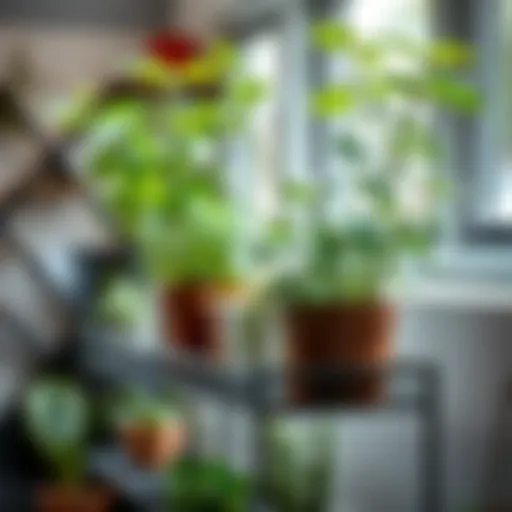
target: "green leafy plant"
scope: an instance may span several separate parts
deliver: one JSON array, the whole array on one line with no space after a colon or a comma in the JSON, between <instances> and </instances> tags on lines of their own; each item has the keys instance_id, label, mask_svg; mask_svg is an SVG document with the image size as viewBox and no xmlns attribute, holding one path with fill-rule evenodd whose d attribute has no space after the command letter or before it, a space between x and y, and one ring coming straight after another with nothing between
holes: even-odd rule
<instances>
[{"instance_id":1,"label":"green leafy plant","mask_svg":"<svg viewBox=\"0 0 512 512\"><path fill-rule=\"evenodd\" d=\"M86 468L86 441L89 413L86 399L78 387L72 383L56 379L49 379L38 382L29 392L26 401L26 419L29 433L32 440L55 470L55 475L59 482L65 485L74 486L78 485L83 481Z\"/></svg>"},{"instance_id":2,"label":"green leafy plant","mask_svg":"<svg viewBox=\"0 0 512 512\"><path fill-rule=\"evenodd\" d=\"M335 431L330 424L314 425L312 432L295 432L291 426L275 425L268 430L269 456L269 472L266 476L265 486L266 492L271 504L279 511L294 512L323 512L328 509L335 452L333 435Z\"/></svg>"},{"instance_id":3,"label":"green leafy plant","mask_svg":"<svg viewBox=\"0 0 512 512\"><path fill-rule=\"evenodd\" d=\"M201 512L207 510L213 512L245 512L249 510L251 491L250 485L246 478L236 473L222 460L187 457L169 467L169 473L167 495L166 501L173 510L179 510L185 512Z\"/></svg>"},{"instance_id":4,"label":"green leafy plant","mask_svg":"<svg viewBox=\"0 0 512 512\"><path fill-rule=\"evenodd\" d=\"M110 279L106 285L99 298L96 308L96 317L101 321L109 325L118 326L122 327L131 325L142 307L144 297L142 288L131 280L124 278Z\"/></svg>"},{"instance_id":5,"label":"green leafy plant","mask_svg":"<svg viewBox=\"0 0 512 512\"><path fill-rule=\"evenodd\" d=\"M376 298L388 282L404 264L426 254L438 236L441 210L446 189L443 160L444 151L435 113L437 109L470 115L479 108L479 95L473 86L459 77L472 62L472 50L465 45L450 40L429 44L396 37L369 40L350 27L325 22L312 30L315 44L340 64L341 79L316 91L311 100L312 114L330 125L337 134L335 171L321 184L311 185L315 199L306 203L308 218L302 227L302 250L299 258L296 251L279 284L279 291L286 300L316 304L337 301L367 301Z\"/></svg>"},{"instance_id":6,"label":"green leafy plant","mask_svg":"<svg viewBox=\"0 0 512 512\"><path fill-rule=\"evenodd\" d=\"M138 389L129 389L124 391L111 402L109 402L110 413L109 415L117 426L121 428L134 426L157 427L160 425L176 422L183 423L183 415L178 405L170 399L160 396L151 394Z\"/></svg>"},{"instance_id":7,"label":"green leafy plant","mask_svg":"<svg viewBox=\"0 0 512 512\"><path fill-rule=\"evenodd\" d=\"M261 85L239 73L236 54L228 44L219 43L204 57L193 63L179 76L151 61L138 64L131 79L151 90L150 97L124 97L102 102L91 93L81 99L67 115L66 123L85 136L82 155L84 167L92 185L126 233L135 240L152 275L159 281L185 283L193 282L224 283L236 280L243 271L235 260L234 247L239 241L241 224L230 198L226 166L222 156L223 144L227 138L237 133L245 124L252 107L262 94ZM193 95L191 89L215 83L216 90L214 95Z\"/></svg>"}]
</instances>

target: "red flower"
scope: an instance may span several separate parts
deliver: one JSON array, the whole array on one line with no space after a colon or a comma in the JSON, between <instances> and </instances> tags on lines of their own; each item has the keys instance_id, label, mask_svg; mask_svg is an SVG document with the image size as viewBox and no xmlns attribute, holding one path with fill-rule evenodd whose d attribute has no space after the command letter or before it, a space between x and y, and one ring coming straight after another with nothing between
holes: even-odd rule
<instances>
[{"instance_id":1,"label":"red flower","mask_svg":"<svg viewBox=\"0 0 512 512\"><path fill-rule=\"evenodd\" d=\"M177 34L161 33L151 38L148 43L148 49L151 56L164 63L172 67L183 67L196 58L202 53L202 48L199 42L189 37Z\"/></svg>"}]
</instances>

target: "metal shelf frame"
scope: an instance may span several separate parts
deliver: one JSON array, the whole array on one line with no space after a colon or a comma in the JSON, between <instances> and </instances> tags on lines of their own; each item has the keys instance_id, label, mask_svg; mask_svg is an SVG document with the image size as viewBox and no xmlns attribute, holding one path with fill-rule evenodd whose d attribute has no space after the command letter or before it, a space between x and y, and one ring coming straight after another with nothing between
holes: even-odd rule
<instances>
[{"instance_id":1,"label":"metal shelf frame","mask_svg":"<svg viewBox=\"0 0 512 512\"><path fill-rule=\"evenodd\" d=\"M166 350L154 355L130 354L127 350L107 348L109 344L103 339L101 357L88 361L89 371L107 388L128 383L141 385L152 389L173 386L201 392L205 395L224 400L228 404L244 407L248 411L255 426L252 450L255 456L254 481L257 490L253 505L253 511L269 510L263 492L263 481L268 469L267 462L268 447L266 435L268 422L299 414L338 413L343 414L374 413L413 414L419 419L418 452L418 474L420 483L417 507L418 512L443 512L445 504L444 481L442 395L442 379L439 367L429 361L407 360L399 361L388 369L389 393L381 402L367 405L349 404L334 404L302 407L290 403L282 393L285 373L281 368L233 368ZM353 377L359 372L372 370L349 368L334 372L330 369L333 378ZM414 384L406 389L401 384Z\"/></svg>"}]
</instances>

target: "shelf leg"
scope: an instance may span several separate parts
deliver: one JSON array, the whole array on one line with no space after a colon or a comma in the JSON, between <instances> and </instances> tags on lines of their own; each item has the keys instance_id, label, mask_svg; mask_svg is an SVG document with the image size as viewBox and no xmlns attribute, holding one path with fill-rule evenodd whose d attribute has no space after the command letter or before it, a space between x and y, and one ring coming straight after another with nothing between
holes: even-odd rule
<instances>
[{"instance_id":1,"label":"shelf leg","mask_svg":"<svg viewBox=\"0 0 512 512\"><path fill-rule=\"evenodd\" d=\"M425 378L425 396L421 408L422 422L421 457L421 485L420 508L421 512L444 512L444 495L443 491L444 485L443 442L443 429L441 395L441 386L439 373L434 369L427 371Z\"/></svg>"}]
</instances>

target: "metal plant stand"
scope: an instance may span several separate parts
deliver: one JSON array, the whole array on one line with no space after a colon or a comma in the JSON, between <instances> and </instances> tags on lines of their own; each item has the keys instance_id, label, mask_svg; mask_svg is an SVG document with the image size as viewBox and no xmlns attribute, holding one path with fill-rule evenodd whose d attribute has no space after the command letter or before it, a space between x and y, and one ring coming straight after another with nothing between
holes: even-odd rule
<instances>
[{"instance_id":1,"label":"metal plant stand","mask_svg":"<svg viewBox=\"0 0 512 512\"><path fill-rule=\"evenodd\" d=\"M257 456L256 481L262 481L268 471L266 454L267 450L265 434L265 427L268 422L288 415L329 412L356 413L361 412L414 413L420 420L421 433L418 437L419 447L418 473L421 480L420 492L417 508L418 512L440 512L444 511L442 439L441 382L438 367L430 363L403 362L396 365L390 372L390 379L403 379L414 382L416 388L412 394L398 390L390 390L388 397L379 404L365 406L335 405L307 407L291 406L280 398L273 398L264 395L267 387L257 379L255 387L254 416L256 428L254 452ZM259 495L255 510L261 510L263 504ZM340 372L337 376L343 378L344 374Z\"/></svg>"},{"instance_id":2,"label":"metal plant stand","mask_svg":"<svg viewBox=\"0 0 512 512\"><path fill-rule=\"evenodd\" d=\"M145 356L124 354L111 347L112 353L107 355L106 343L102 342L103 351L100 357L88 360L89 370L107 386L129 382L139 382L145 386L161 388L169 385L180 386L201 391L207 396L214 396L234 405L245 407L251 414L255 426L253 444L255 459L255 479L256 489L253 510L274 510L263 494L263 478L268 471L266 426L269 421L297 414L315 414L325 412L356 413L362 412L409 413L416 414L420 422L418 473L421 480L417 508L418 512L444 512L443 473L443 459L441 395L441 379L438 367L430 362L418 361L402 361L389 369L388 390L383 400L376 404L354 406L339 404L302 407L295 406L286 399L284 371L277 369L233 370L200 360L180 357L166 353ZM355 369L351 369L332 376L342 379L346 373L354 376Z\"/></svg>"}]
</instances>

